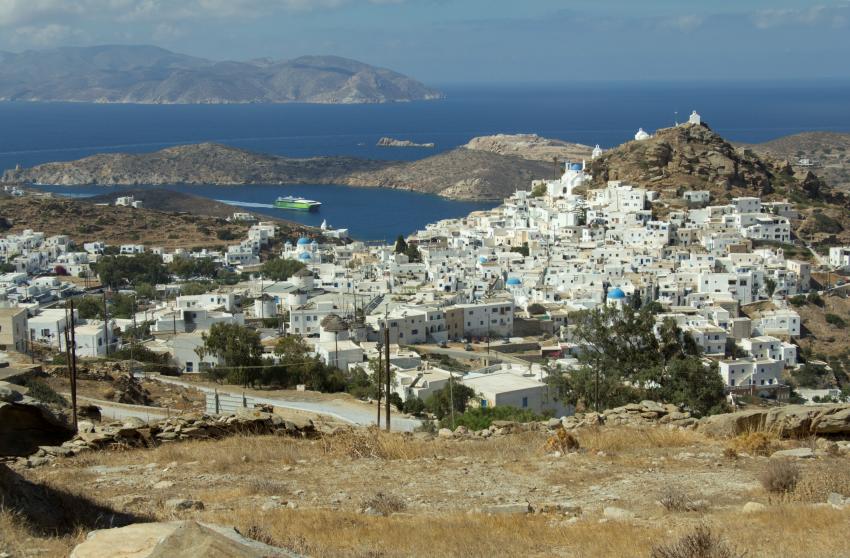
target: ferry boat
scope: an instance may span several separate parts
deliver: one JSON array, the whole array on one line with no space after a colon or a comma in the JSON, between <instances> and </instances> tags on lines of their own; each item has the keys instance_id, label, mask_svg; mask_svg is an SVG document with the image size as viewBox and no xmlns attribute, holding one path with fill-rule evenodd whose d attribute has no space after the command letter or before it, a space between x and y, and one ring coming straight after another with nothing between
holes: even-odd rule
<instances>
[{"instance_id":1,"label":"ferry boat","mask_svg":"<svg viewBox=\"0 0 850 558\"><path fill-rule=\"evenodd\" d=\"M289 209L307 211L316 211L321 207L321 202L292 196L277 197L273 207L284 209Z\"/></svg>"}]
</instances>

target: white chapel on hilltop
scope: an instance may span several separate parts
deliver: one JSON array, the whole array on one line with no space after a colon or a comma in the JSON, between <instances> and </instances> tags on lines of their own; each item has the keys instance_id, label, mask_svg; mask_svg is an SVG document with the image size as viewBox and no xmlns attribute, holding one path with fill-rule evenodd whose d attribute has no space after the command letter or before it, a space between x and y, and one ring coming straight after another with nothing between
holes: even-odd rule
<instances>
[{"instance_id":1,"label":"white chapel on hilltop","mask_svg":"<svg viewBox=\"0 0 850 558\"><path fill-rule=\"evenodd\" d=\"M644 130L643 128L639 128L638 132L635 135L635 140L637 141L641 141L646 140L651 138L651 135L645 131Z\"/></svg>"},{"instance_id":2,"label":"white chapel on hilltop","mask_svg":"<svg viewBox=\"0 0 850 558\"><path fill-rule=\"evenodd\" d=\"M701 125L701 116L698 114L696 110L693 110L689 118L688 124L692 124L697 125Z\"/></svg>"}]
</instances>

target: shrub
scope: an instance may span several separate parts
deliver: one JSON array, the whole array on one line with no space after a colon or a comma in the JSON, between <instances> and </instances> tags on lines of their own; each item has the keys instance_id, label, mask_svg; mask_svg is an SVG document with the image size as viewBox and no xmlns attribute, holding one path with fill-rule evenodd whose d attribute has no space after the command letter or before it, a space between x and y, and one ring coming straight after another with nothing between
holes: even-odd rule
<instances>
[{"instance_id":1,"label":"shrub","mask_svg":"<svg viewBox=\"0 0 850 558\"><path fill-rule=\"evenodd\" d=\"M374 496L364 501L362 505L362 509L370 509L384 516L403 511L407 508L406 502L400 498L394 495L382 492L377 492Z\"/></svg>"},{"instance_id":2,"label":"shrub","mask_svg":"<svg viewBox=\"0 0 850 558\"><path fill-rule=\"evenodd\" d=\"M684 535L676 542L655 546L651 553L651 558L738 558L744 556L735 550L729 547L722 537L713 533L707 525L699 525L691 532Z\"/></svg>"},{"instance_id":3,"label":"shrub","mask_svg":"<svg viewBox=\"0 0 850 558\"><path fill-rule=\"evenodd\" d=\"M658 502L668 511L678 512L687 511L690 499L688 497L683 491L674 487L667 487L661 495Z\"/></svg>"},{"instance_id":4,"label":"shrub","mask_svg":"<svg viewBox=\"0 0 850 558\"><path fill-rule=\"evenodd\" d=\"M54 405L60 407L68 407L68 403L65 398L56 392L47 384L41 380L31 377L26 377L19 383L28 389L28 395L33 398L39 401L50 405Z\"/></svg>"},{"instance_id":5,"label":"shrub","mask_svg":"<svg viewBox=\"0 0 850 558\"><path fill-rule=\"evenodd\" d=\"M831 492L850 496L850 471L841 460L829 460L816 467L810 467L802 474L793 491L793 499L800 502L811 503L824 503Z\"/></svg>"},{"instance_id":6,"label":"shrub","mask_svg":"<svg viewBox=\"0 0 850 558\"><path fill-rule=\"evenodd\" d=\"M761 474L759 479L764 489L771 493L778 494L786 494L793 491L800 479L800 467L791 461L783 459L771 459L764 470Z\"/></svg>"},{"instance_id":7,"label":"shrub","mask_svg":"<svg viewBox=\"0 0 850 558\"><path fill-rule=\"evenodd\" d=\"M228 229L219 229L216 233L216 237L220 240L225 241L233 240L236 236Z\"/></svg>"},{"instance_id":8,"label":"shrub","mask_svg":"<svg viewBox=\"0 0 850 558\"><path fill-rule=\"evenodd\" d=\"M824 302L822 298L817 292L812 292L807 295L807 299L808 303L813 304L819 306L823 306Z\"/></svg>"},{"instance_id":9,"label":"shrub","mask_svg":"<svg viewBox=\"0 0 850 558\"><path fill-rule=\"evenodd\" d=\"M739 453L746 453L752 455L766 456L771 454L774 450L776 439L767 433L758 431L753 431L741 434L731 440L729 447L736 455Z\"/></svg>"},{"instance_id":10,"label":"shrub","mask_svg":"<svg viewBox=\"0 0 850 558\"><path fill-rule=\"evenodd\" d=\"M789 302L794 306L798 307L802 306L806 304L806 297L802 295L796 295L789 298Z\"/></svg>"},{"instance_id":11,"label":"shrub","mask_svg":"<svg viewBox=\"0 0 850 558\"><path fill-rule=\"evenodd\" d=\"M843 328L847 325L843 318L836 314L830 313L825 314L825 319L828 324L841 328Z\"/></svg>"},{"instance_id":12,"label":"shrub","mask_svg":"<svg viewBox=\"0 0 850 558\"><path fill-rule=\"evenodd\" d=\"M578 450L580 448L580 444L576 437L565 429L563 428L558 428L554 434L548 438L545 446L546 452L553 452L558 451L564 454L569 452Z\"/></svg>"},{"instance_id":13,"label":"shrub","mask_svg":"<svg viewBox=\"0 0 850 558\"><path fill-rule=\"evenodd\" d=\"M531 411L509 406L499 406L495 407L485 407L469 408L462 414L455 416L455 420L452 426L451 415L445 416L441 421L441 427L454 428L462 425L471 430L480 430L488 428L494 420L501 420L518 422L522 423L540 421L543 417L537 415Z\"/></svg>"}]
</instances>

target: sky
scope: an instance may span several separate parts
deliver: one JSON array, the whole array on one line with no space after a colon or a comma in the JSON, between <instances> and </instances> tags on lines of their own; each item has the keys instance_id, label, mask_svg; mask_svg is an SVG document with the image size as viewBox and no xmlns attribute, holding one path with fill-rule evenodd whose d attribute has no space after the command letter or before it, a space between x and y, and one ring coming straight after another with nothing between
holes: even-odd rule
<instances>
[{"instance_id":1,"label":"sky","mask_svg":"<svg viewBox=\"0 0 850 558\"><path fill-rule=\"evenodd\" d=\"M0 50L10 51L104 44L151 44L179 52L216 60L283 59L309 54L335 54L400 71L430 84L607 81L777 80L850 79L850 0L204 0L0 0Z\"/></svg>"}]
</instances>

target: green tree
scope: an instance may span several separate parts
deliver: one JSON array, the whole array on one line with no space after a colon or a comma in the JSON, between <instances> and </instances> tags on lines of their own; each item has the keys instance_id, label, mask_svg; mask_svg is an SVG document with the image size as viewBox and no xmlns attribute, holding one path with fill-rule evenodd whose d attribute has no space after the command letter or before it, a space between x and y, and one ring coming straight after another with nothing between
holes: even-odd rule
<instances>
[{"instance_id":1,"label":"green tree","mask_svg":"<svg viewBox=\"0 0 850 558\"><path fill-rule=\"evenodd\" d=\"M776 281L770 277L766 277L764 281L764 289L766 294L768 298L772 297L776 289L777 285Z\"/></svg>"},{"instance_id":2,"label":"green tree","mask_svg":"<svg viewBox=\"0 0 850 558\"><path fill-rule=\"evenodd\" d=\"M195 351L201 359L208 355L217 357L229 371L227 378L232 383L237 383L246 386L254 384L259 377L263 350L258 332L237 324L218 323L212 325L208 333L202 334L203 345Z\"/></svg>"},{"instance_id":3,"label":"green tree","mask_svg":"<svg viewBox=\"0 0 850 558\"><path fill-rule=\"evenodd\" d=\"M414 263L421 262L421 255L419 250L417 246L413 244L409 244L404 252L408 256L409 262Z\"/></svg>"},{"instance_id":4,"label":"green tree","mask_svg":"<svg viewBox=\"0 0 850 558\"><path fill-rule=\"evenodd\" d=\"M689 409L697 415L715 414L726 411L724 383L718 371L717 364L713 362L708 367L698 358L686 357L673 359L666 364L662 378L659 399L685 405Z\"/></svg>"},{"instance_id":5,"label":"green tree","mask_svg":"<svg viewBox=\"0 0 850 558\"><path fill-rule=\"evenodd\" d=\"M212 278L216 276L217 264L210 258L180 257L182 258L175 258L167 267L168 271L182 279L186 279L194 277L201 277Z\"/></svg>"},{"instance_id":6,"label":"green tree","mask_svg":"<svg viewBox=\"0 0 850 558\"><path fill-rule=\"evenodd\" d=\"M135 288L136 293L139 299L143 299L152 300L156 298L156 290L151 284L142 282L136 285Z\"/></svg>"},{"instance_id":7,"label":"green tree","mask_svg":"<svg viewBox=\"0 0 850 558\"><path fill-rule=\"evenodd\" d=\"M541 197L545 195L547 191L547 187L545 183L541 183L534 186L531 193L531 197L534 198Z\"/></svg>"},{"instance_id":8,"label":"green tree","mask_svg":"<svg viewBox=\"0 0 850 558\"><path fill-rule=\"evenodd\" d=\"M432 394L426 399L425 404L426 409L435 415L441 420L446 417L451 415L453 408L456 416L465 412L469 402L476 395L474 390L468 386L462 384L450 379L450 383Z\"/></svg>"},{"instance_id":9,"label":"green tree","mask_svg":"<svg viewBox=\"0 0 850 558\"><path fill-rule=\"evenodd\" d=\"M395 243L394 252L397 254L406 253L408 249L407 243L403 235L400 234L397 238Z\"/></svg>"},{"instance_id":10,"label":"green tree","mask_svg":"<svg viewBox=\"0 0 850 558\"><path fill-rule=\"evenodd\" d=\"M154 284L168 282L169 276L160 256L152 253L145 253L132 256L103 256L94 268L103 284L114 289L127 285L135 285L140 283Z\"/></svg>"},{"instance_id":11,"label":"green tree","mask_svg":"<svg viewBox=\"0 0 850 558\"><path fill-rule=\"evenodd\" d=\"M82 319L103 319L103 307L102 298L95 296L86 296L80 298L75 301L75 307L78 317Z\"/></svg>"},{"instance_id":12,"label":"green tree","mask_svg":"<svg viewBox=\"0 0 850 558\"><path fill-rule=\"evenodd\" d=\"M285 281L295 273L305 267L305 265L295 260L278 258L273 258L266 261L263 265L261 271L263 277L277 281Z\"/></svg>"}]
</instances>

